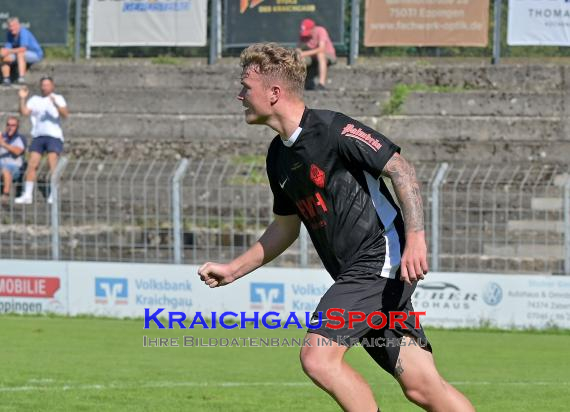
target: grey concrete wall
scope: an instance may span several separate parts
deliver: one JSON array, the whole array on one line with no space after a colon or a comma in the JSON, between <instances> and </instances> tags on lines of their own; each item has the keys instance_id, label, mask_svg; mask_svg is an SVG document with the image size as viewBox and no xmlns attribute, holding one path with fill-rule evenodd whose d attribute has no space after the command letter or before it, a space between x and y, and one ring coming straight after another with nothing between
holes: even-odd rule
<instances>
[{"instance_id":1,"label":"grey concrete wall","mask_svg":"<svg viewBox=\"0 0 570 412\"><path fill-rule=\"evenodd\" d=\"M495 66L476 64L449 64L429 65L417 63L393 63L381 62L369 62L353 67L340 64L333 66L330 71L331 88L343 90L390 90L397 84L403 83L408 84L418 83L434 85L483 89L522 91L534 91L559 90L564 80L564 67L559 65L508 65ZM223 90L236 94L239 89L239 79L240 71L237 60L228 64L212 66L205 65L183 66L159 65L129 61L125 63L106 63L88 62L77 64L66 63L54 64L40 64L27 76L32 85L44 74L52 75L59 86L88 87L94 89L101 88L148 87Z\"/></svg>"},{"instance_id":2,"label":"grey concrete wall","mask_svg":"<svg viewBox=\"0 0 570 412\"><path fill-rule=\"evenodd\" d=\"M570 156L570 68L559 65L490 65L393 63L375 61L352 68L339 64L331 69L331 84L326 92L306 92L306 105L341 111L370 125L400 144L410 158L431 161L467 159L494 162L535 160L566 161ZM175 158L191 156L209 157L240 154L264 154L274 132L265 127L255 127L244 124L241 103L234 98L240 90L238 65L236 60L212 67L202 65L163 66L146 63L120 63L42 64L34 68L28 77L32 91L38 93L37 81L42 74L53 74L59 91L67 98L72 115L64 123L67 154L98 158L117 156ZM397 115L381 115L395 85L404 83L451 87L457 90L444 93L418 92L410 93ZM17 111L17 87L0 88L0 117ZM22 130L29 133L29 122L24 121Z\"/></svg>"},{"instance_id":3,"label":"grey concrete wall","mask_svg":"<svg viewBox=\"0 0 570 412\"><path fill-rule=\"evenodd\" d=\"M236 98L238 91L205 90L149 88L110 88L93 90L83 87L73 87L67 86L60 88L56 91L64 96L73 112L78 113L116 114L120 113L161 115L186 114L212 115L229 114L243 114L243 106ZM376 91L372 92L356 91L351 93L333 90L320 93L310 92L306 93L306 102L309 107L326 107L332 110L352 113L353 115L380 114L382 105L389 99L390 95L388 91ZM17 111L18 100L16 88L0 94L0 109Z\"/></svg>"}]
</instances>

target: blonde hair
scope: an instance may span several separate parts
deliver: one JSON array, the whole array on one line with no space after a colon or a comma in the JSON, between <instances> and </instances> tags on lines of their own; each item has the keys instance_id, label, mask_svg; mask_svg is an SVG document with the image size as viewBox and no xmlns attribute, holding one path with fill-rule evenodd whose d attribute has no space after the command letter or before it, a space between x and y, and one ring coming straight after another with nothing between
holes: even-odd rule
<instances>
[{"instance_id":1,"label":"blonde hair","mask_svg":"<svg viewBox=\"0 0 570 412\"><path fill-rule=\"evenodd\" d=\"M257 43L250 46L243 50L240 56L240 63L244 73L251 68L268 79L277 79L285 81L288 90L300 97L303 95L305 80L307 72L306 67L298 52L294 49L286 48L275 43Z\"/></svg>"}]
</instances>

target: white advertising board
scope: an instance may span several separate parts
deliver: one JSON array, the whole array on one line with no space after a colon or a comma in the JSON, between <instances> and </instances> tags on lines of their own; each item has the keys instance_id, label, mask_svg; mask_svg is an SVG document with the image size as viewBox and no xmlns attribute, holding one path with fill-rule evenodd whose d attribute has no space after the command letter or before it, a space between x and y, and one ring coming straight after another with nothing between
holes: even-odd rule
<instances>
[{"instance_id":1,"label":"white advertising board","mask_svg":"<svg viewBox=\"0 0 570 412\"><path fill-rule=\"evenodd\" d=\"M419 311L426 311L426 316L422 318L423 324L445 327L475 327L486 325L503 328L526 328L530 327L541 328L557 325L564 328L570 328L570 278L533 275L507 275L447 273L430 273L425 280L419 283L414 294L413 301L415 309Z\"/></svg>"},{"instance_id":2,"label":"white advertising board","mask_svg":"<svg viewBox=\"0 0 570 412\"><path fill-rule=\"evenodd\" d=\"M509 0L508 27L507 41L509 45L535 45L570 46L570 1L566 0Z\"/></svg>"},{"instance_id":3,"label":"white advertising board","mask_svg":"<svg viewBox=\"0 0 570 412\"><path fill-rule=\"evenodd\" d=\"M200 311L204 318L209 318L212 312L244 312L250 317L255 313L276 312L283 316L295 311L299 320L303 321L307 312L312 313L323 295L333 282L325 270L311 269L262 268L226 287L210 289L200 281L197 275L198 266L112 263L52 262L1 260L0 281L0 312L14 312L37 313L53 312L72 315L87 314L117 317L145 317L145 308L151 314L162 308L161 317L167 317L170 311L183 312L190 318ZM415 311L425 311L426 315L421 317L422 324L449 328L488 326L503 328L542 328L552 326L570 329L570 277L530 275L505 275L466 273L430 273L425 280L419 283L413 295Z\"/></svg>"},{"instance_id":4,"label":"white advertising board","mask_svg":"<svg viewBox=\"0 0 570 412\"><path fill-rule=\"evenodd\" d=\"M180 311L187 312L194 311L194 300L195 290L199 285L199 279L191 274L188 266L113 263L91 263L69 262L69 315L90 314L117 317L144 317L144 308L164 308L168 311Z\"/></svg>"},{"instance_id":5,"label":"white advertising board","mask_svg":"<svg viewBox=\"0 0 570 412\"><path fill-rule=\"evenodd\" d=\"M88 38L90 46L206 46L207 18L207 0L90 0L88 13L89 23Z\"/></svg>"},{"instance_id":6,"label":"white advertising board","mask_svg":"<svg viewBox=\"0 0 570 412\"><path fill-rule=\"evenodd\" d=\"M64 314L68 313L67 298L67 273L65 264L57 262L45 262L41 263L21 260L7 260L1 261L0 278L0 313L19 313L24 314L53 313Z\"/></svg>"}]
</instances>

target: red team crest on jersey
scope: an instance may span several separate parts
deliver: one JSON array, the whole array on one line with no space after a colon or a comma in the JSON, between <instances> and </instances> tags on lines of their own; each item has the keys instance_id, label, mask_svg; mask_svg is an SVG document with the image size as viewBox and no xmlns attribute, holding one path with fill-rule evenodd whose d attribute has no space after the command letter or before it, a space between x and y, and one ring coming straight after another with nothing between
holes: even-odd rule
<instances>
[{"instance_id":1,"label":"red team crest on jersey","mask_svg":"<svg viewBox=\"0 0 570 412\"><path fill-rule=\"evenodd\" d=\"M310 168L310 176L311 180L314 184L320 188L324 188L325 184L325 172L313 163Z\"/></svg>"}]
</instances>

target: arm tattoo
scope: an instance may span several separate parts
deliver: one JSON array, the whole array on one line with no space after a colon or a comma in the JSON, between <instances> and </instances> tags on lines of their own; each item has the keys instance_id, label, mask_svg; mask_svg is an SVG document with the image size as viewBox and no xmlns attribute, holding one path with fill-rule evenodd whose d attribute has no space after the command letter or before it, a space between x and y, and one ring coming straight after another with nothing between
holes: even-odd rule
<instances>
[{"instance_id":1,"label":"arm tattoo","mask_svg":"<svg viewBox=\"0 0 570 412\"><path fill-rule=\"evenodd\" d=\"M400 155L396 153L387 163L384 168L382 174L388 176L392 180L393 186L403 211L406 232L416 232L424 230L424 221L422 197L421 197L419 184L417 180L414 167Z\"/></svg>"},{"instance_id":2,"label":"arm tattoo","mask_svg":"<svg viewBox=\"0 0 570 412\"><path fill-rule=\"evenodd\" d=\"M403 374L404 370L401 359L398 359L395 367L394 376L397 378L401 376Z\"/></svg>"}]
</instances>

